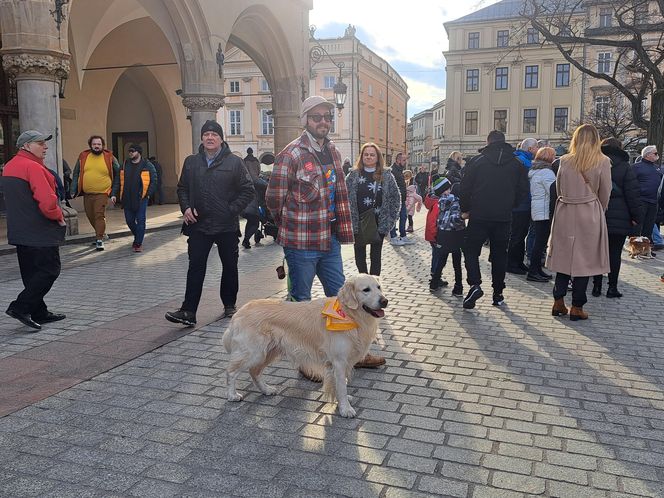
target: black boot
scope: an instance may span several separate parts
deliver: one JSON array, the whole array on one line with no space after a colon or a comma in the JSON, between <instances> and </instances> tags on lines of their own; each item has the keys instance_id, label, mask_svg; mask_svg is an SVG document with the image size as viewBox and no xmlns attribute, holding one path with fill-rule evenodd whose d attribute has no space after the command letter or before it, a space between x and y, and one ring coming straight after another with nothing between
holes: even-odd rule
<instances>
[{"instance_id":1,"label":"black boot","mask_svg":"<svg viewBox=\"0 0 664 498\"><path fill-rule=\"evenodd\" d=\"M623 294L619 292L616 285L609 285L609 286L606 293L606 297L609 298L620 298L624 295Z\"/></svg>"},{"instance_id":2,"label":"black boot","mask_svg":"<svg viewBox=\"0 0 664 498\"><path fill-rule=\"evenodd\" d=\"M602 291L601 288L602 287L601 282L595 282L593 283L592 296L597 297L601 296Z\"/></svg>"}]
</instances>

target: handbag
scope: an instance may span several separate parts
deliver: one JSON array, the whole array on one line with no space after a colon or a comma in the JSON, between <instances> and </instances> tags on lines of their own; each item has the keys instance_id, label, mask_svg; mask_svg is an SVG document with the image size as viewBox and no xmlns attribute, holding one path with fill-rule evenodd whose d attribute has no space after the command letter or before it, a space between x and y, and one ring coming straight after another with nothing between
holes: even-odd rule
<instances>
[{"instance_id":1,"label":"handbag","mask_svg":"<svg viewBox=\"0 0 664 498\"><path fill-rule=\"evenodd\" d=\"M355 243L363 245L377 243L381 241L380 236L379 237L375 209L371 208L360 214L360 229L355 241Z\"/></svg>"}]
</instances>

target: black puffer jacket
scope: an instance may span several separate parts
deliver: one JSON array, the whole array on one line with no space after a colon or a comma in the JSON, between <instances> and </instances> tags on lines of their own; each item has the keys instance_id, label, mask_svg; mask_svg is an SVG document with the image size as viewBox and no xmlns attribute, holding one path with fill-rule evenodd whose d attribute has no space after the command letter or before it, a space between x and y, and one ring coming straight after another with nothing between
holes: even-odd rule
<instances>
[{"instance_id":1,"label":"black puffer jacket","mask_svg":"<svg viewBox=\"0 0 664 498\"><path fill-rule=\"evenodd\" d=\"M188 236L194 229L210 235L225 232L235 232L239 234L239 215L255 197L255 191L249 174L241 158L231 153L227 144L223 143L221 151L209 168L204 152L189 156L185 159L177 190L180 206L183 213L189 208L196 209L199 221L190 225L183 225L183 233Z\"/></svg>"},{"instance_id":2,"label":"black puffer jacket","mask_svg":"<svg viewBox=\"0 0 664 498\"><path fill-rule=\"evenodd\" d=\"M514 147L504 142L497 142L489 145L482 149L480 154L472 158L465 167L460 190L460 204L462 212L469 212L471 221L476 220L495 222L511 222L513 208L528 196L528 183L527 172L520 161L514 156Z\"/></svg>"},{"instance_id":3,"label":"black puffer jacket","mask_svg":"<svg viewBox=\"0 0 664 498\"><path fill-rule=\"evenodd\" d=\"M612 147L603 146L602 151L611 161L612 190L606 214L607 227L610 234L623 235L632 235L636 233L643 215L639 184L633 169L629 164L629 156L625 151ZM635 221L636 225L631 222Z\"/></svg>"},{"instance_id":4,"label":"black puffer jacket","mask_svg":"<svg viewBox=\"0 0 664 498\"><path fill-rule=\"evenodd\" d=\"M460 183L463 175L461 165L452 159L448 157L445 173L445 177L449 179L452 184Z\"/></svg>"}]
</instances>

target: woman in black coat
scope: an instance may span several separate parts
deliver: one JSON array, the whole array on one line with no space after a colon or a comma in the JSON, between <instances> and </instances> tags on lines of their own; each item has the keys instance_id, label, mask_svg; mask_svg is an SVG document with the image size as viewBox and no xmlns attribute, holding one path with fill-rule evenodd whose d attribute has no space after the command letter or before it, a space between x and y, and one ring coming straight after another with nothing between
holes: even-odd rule
<instances>
[{"instance_id":1,"label":"woman in black coat","mask_svg":"<svg viewBox=\"0 0 664 498\"><path fill-rule=\"evenodd\" d=\"M611 160L612 189L606 216L609 238L609 248L610 270L608 277L608 289L605 297L612 298L623 297L617 288L618 277L621 265L621 252L627 236L636 234L643 215L638 181L629 163L629 156L622 148L621 142L615 138L607 138L602 141L601 151ZM594 277L592 296L601 296L602 275L598 275Z\"/></svg>"}]
</instances>

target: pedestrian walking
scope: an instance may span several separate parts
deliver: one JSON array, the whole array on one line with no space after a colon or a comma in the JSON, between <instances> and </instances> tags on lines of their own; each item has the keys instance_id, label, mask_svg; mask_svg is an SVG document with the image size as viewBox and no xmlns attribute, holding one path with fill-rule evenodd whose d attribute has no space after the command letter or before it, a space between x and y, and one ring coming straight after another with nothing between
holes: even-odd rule
<instances>
[{"instance_id":1,"label":"pedestrian walking","mask_svg":"<svg viewBox=\"0 0 664 498\"><path fill-rule=\"evenodd\" d=\"M373 143L366 143L362 147L354 168L349 173L346 179L354 237L354 253L356 265L359 272L379 276L381 271L382 248L384 238L394 224L398 217L401 204L401 195L393 175L390 170L385 168L383 155L377 145ZM370 245L370 268L367 270L366 253L366 246Z\"/></svg>"},{"instance_id":2,"label":"pedestrian walking","mask_svg":"<svg viewBox=\"0 0 664 498\"><path fill-rule=\"evenodd\" d=\"M449 255L452 255L455 282L452 293L456 296L462 296L463 292L461 261L461 249L464 242L465 222L462 218L459 200L457 194L460 184L453 185L447 177L440 177L433 185L434 191L439 195L438 202L438 215L436 221L436 235L435 244L432 248L435 254L432 258L432 277L428 288L432 291L449 284L442 279L442 271L446 265Z\"/></svg>"},{"instance_id":3,"label":"pedestrian walking","mask_svg":"<svg viewBox=\"0 0 664 498\"><path fill-rule=\"evenodd\" d=\"M607 208L612 187L611 180L611 164L609 158L602 154L598 132L594 126L585 124L576 128L570 144L569 153L562 157L556 180L556 187L558 196L553 219L546 266L556 273L553 295L554 299L552 315L559 316L569 313L563 300L568 290L568 282L572 277L572 307L569 311L571 321L588 319L588 313L582 309L587 300L586 291L590 277L610 271L607 224L604 212Z\"/></svg>"},{"instance_id":4,"label":"pedestrian walking","mask_svg":"<svg viewBox=\"0 0 664 498\"><path fill-rule=\"evenodd\" d=\"M401 208L399 213L398 226L398 237L396 225L395 225L390 232L390 241L392 245L405 245L412 244L415 242L407 238L406 228L407 214L406 204L407 188L404 177L404 172L406 161L406 156L402 153L398 153L395 158L395 160L390 169L398 185L401 195Z\"/></svg>"},{"instance_id":5,"label":"pedestrian walking","mask_svg":"<svg viewBox=\"0 0 664 498\"><path fill-rule=\"evenodd\" d=\"M61 269L59 246L64 242L65 230L64 216L58 200L54 176L43 163L48 147L47 142L53 137L31 129L19 135L16 144L18 153L5 164L0 178L6 203L7 225L7 237L9 244L16 246L19 267L24 289L6 310L6 314L16 319L28 327L39 330L43 324L66 319L65 315L49 311L44 299L58 277Z\"/></svg>"},{"instance_id":6,"label":"pedestrian walking","mask_svg":"<svg viewBox=\"0 0 664 498\"><path fill-rule=\"evenodd\" d=\"M152 163L143 158L143 150L140 144L131 144L128 150L129 158L125 160L118 173L113 180L112 191L110 200L115 205L118 201L122 205L127 225L134 237L132 248L135 253L142 252L146 226L148 200L156 190L158 181L156 169Z\"/></svg>"},{"instance_id":7,"label":"pedestrian walking","mask_svg":"<svg viewBox=\"0 0 664 498\"><path fill-rule=\"evenodd\" d=\"M643 206L643 216L640 231L640 235L651 239L656 219L658 207L658 192L660 184L662 181L662 174L657 163L659 156L656 146L652 145L647 145L642 151L642 160L634 164L633 168L640 188L640 199Z\"/></svg>"},{"instance_id":8,"label":"pedestrian walking","mask_svg":"<svg viewBox=\"0 0 664 498\"><path fill-rule=\"evenodd\" d=\"M421 210L422 202L422 197L417 192L417 187L413 182L413 174L411 170L404 170L404 178L407 187L406 204L408 226L406 230L407 233L414 233L414 222L413 218L415 211L419 212Z\"/></svg>"},{"instance_id":9,"label":"pedestrian walking","mask_svg":"<svg viewBox=\"0 0 664 498\"><path fill-rule=\"evenodd\" d=\"M119 163L110 151L106 150L104 138L98 135L93 135L88 140L89 149L80 153L74 169L72 181L72 197L83 196L85 212L89 222L95 231L96 239L95 246L98 251L104 251L104 239L106 235L106 208L112 188L113 179L119 173Z\"/></svg>"},{"instance_id":10,"label":"pedestrian walking","mask_svg":"<svg viewBox=\"0 0 664 498\"><path fill-rule=\"evenodd\" d=\"M220 296L224 309L224 317L231 317L236 311L236 303L239 286L238 263L239 253L238 246L241 233L239 227L239 215L254 197L255 193L246 168L241 158L233 154L225 141L222 126L215 121L207 120L201 128L202 146L197 154L188 156L185 160L177 187L177 192L181 210L184 216L183 234L188 236L188 251L189 261L184 302L178 310L166 313L166 319L172 322L192 326L196 325L196 314L200 300L207 267L207 261L212 246L216 243L222 266Z\"/></svg>"},{"instance_id":11,"label":"pedestrian walking","mask_svg":"<svg viewBox=\"0 0 664 498\"><path fill-rule=\"evenodd\" d=\"M494 129L487 137L487 145L475 156L465 166L460 188L460 206L463 218L468 220L463 250L467 275L467 282L471 286L462 306L467 309L473 309L477 300L483 296L479 259L483 244L488 239L490 243L490 258L492 271L493 305L499 306L504 303L505 273L507 265L507 253L513 208L523 201L528 194L527 171L514 155L514 148L505 142L504 133Z\"/></svg>"}]
</instances>

